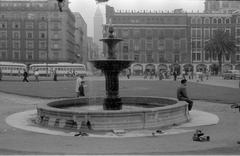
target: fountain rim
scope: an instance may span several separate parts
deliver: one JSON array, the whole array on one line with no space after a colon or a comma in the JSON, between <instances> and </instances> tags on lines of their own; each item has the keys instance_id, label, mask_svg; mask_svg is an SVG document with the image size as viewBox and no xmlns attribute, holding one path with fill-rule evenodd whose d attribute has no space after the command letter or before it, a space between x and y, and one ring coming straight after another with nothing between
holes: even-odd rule
<instances>
[{"instance_id":1,"label":"fountain rim","mask_svg":"<svg viewBox=\"0 0 240 156\"><path fill-rule=\"evenodd\" d=\"M90 97L92 98L87 97L73 98L69 99L57 100L39 105L37 105L37 109L42 109L50 111L56 111L59 113L72 113L76 114L80 113L84 115L85 114L111 114L113 113L118 114L118 113L120 114L124 112L125 113L142 113L147 111L148 112L154 111L163 110L173 109L187 104L183 101L179 101L175 98L164 97L150 96L125 96L121 97L121 99L128 98L156 98L161 99L172 100L176 102L176 103L165 106L161 106L157 107L158 106L151 108L141 108L138 110L104 110L106 111L93 110L85 111L87 110L81 111L69 110L58 108L51 106L48 105L51 104L58 102L71 101L86 99L91 99L100 98L104 99L106 97L100 96L96 97Z\"/></svg>"}]
</instances>

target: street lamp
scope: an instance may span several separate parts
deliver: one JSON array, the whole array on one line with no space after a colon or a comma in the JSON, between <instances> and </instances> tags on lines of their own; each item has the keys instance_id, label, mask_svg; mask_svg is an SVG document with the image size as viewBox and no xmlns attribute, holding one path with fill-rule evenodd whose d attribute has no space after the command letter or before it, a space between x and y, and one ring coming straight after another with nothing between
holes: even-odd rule
<instances>
[{"instance_id":1,"label":"street lamp","mask_svg":"<svg viewBox=\"0 0 240 156\"><path fill-rule=\"evenodd\" d=\"M65 0L57 0L59 9L60 12L64 11L62 10L64 6ZM94 0L98 3L108 2L110 0Z\"/></svg>"}]
</instances>

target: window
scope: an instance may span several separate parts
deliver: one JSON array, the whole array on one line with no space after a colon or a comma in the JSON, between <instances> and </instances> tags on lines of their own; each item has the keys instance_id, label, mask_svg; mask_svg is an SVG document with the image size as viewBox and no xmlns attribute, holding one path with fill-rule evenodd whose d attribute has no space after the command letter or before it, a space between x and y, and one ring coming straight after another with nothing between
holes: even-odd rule
<instances>
[{"instance_id":1,"label":"window","mask_svg":"<svg viewBox=\"0 0 240 156\"><path fill-rule=\"evenodd\" d=\"M140 56L138 55L134 55L134 60L137 62L141 61L140 60Z\"/></svg>"},{"instance_id":2,"label":"window","mask_svg":"<svg viewBox=\"0 0 240 156\"><path fill-rule=\"evenodd\" d=\"M20 51L18 50L14 50L13 53L13 59L18 60L20 59Z\"/></svg>"},{"instance_id":3,"label":"window","mask_svg":"<svg viewBox=\"0 0 240 156\"><path fill-rule=\"evenodd\" d=\"M59 44L57 43L53 43L53 47L51 48L55 49L59 49Z\"/></svg>"},{"instance_id":4,"label":"window","mask_svg":"<svg viewBox=\"0 0 240 156\"><path fill-rule=\"evenodd\" d=\"M191 33L191 37L194 38L201 38L202 34L202 32L201 28L192 28Z\"/></svg>"},{"instance_id":5,"label":"window","mask_svg":"<svg viewBox=\"0 0 240 156\"><path fill-rule=\"evenodd\" d=\"M20 32L18 31L14 31L12 32L13 36L12 34L13 39L20 39Z\"/></svg>"},{"instance_id":6,"label":"window","mask_svg":"<svg viewBox=\"0 0 240 156\"><path fill-rule=\"evenodd\" d=\"M236 28L236 36L240 36L240 28Z\"/></svg>"},{"instance_id":7,"label":"window","mask_svg":"<svg viewBox=\"0 0 240 156\"><path fill-rule=\"evenodd\" d=\"M230 61L230 54L226 54L224 57L225 61L228 62Z\"/></svg>"},{"instance_id":8,"label":"window","mask_svg":"<svg viewBox=\"0 0 240 156\"><path fill-rule=\"evenodd\" d=\"M180 59L179 54L175 54L174 57L174 62L179 63L180 61Z\"/></svg>"},{"instance_id":9,"label":"window","mask_svg":"<svg viewBox=\"0 0 240 156\"><path fill-rule=\"evenodd\" d=\"M45 35L48 33L44 32L40 31L42 32L39 32L39 38L42 39L46 39L47 36Z\"/></svg>"},{"instance_id":10,"label":"window","mask_svg":"<svg viewBox=\"0 0 240 156\"><path fill-rule=\"evenodd\" d=\"M163 50L165 45L164 44L164 40L160 39L162 40L159 40L158 45L158 50Z\"/></svg>"},{"instance_id":11,"label":"window","mask_svg":"<svg viewBox=\"0 0 240 156\"><path fill-rule=\"evenodd\" d=\"M175 40L174 44L175 43L174 45L175 49L180 49L180 40Z\"/></svg>"},{"instance_id":12,"label":"window","mask_svg":"<svg viewBox=\"0 0 240 156\"><path fill-rule=\"evenodd\" d=\"M5 49L7 48L7 41L1 40L0 41L0 48Z\"/></svg>"},{"instance_id":13,"label":"window","mask_svg":"<svg viewBox=\"0 0 240 156\"><path fill-rule=\"evenodd\" d=\"M147 40L146 45L146 50L152 50L153 49L153 45L152 40Z\"/></svg>"},{"instance_id":14,"label":"window","mask_svg":"<svg viewBox=\"0 0 240 156\"><path fill-rule=\"evenodd\" d=\"M7 23L5 22L0 22L0 28L5 29L7 28Z\"/></svg>"},{"instance_id":15,"label":"window","mask_svg":"<svg viewBox=\"0 0 240 156\"><path fill-rule=\"evenodd\" d=\"M192 54L192 61L201 61L201 51L193 51Z\"/></svg>"},{"instance_id":16,"label":"window","mask_svg":"<svg viewBox=\"0 0 240 156\"><path fill-rule=\"evenodd\" d=\"M25 28L28 29L33 29L34 27L33 22L26 22L25 24Z\"/></svg>"},{"instance_id":17,"label":"window","mask_svg":"<svg viewBox=\"0 0 240 156\"><path fill-rule=\"evenodd\" d=\"M28 31L26 33L26 38L29 39L33 39L33 32L31 31L32 32Z\"/></svg>"},{"instance_id":18,"label":"window","mask_svg":"<svg viewBox=\"0 0 240 156\"><path fill-rule=\"evenodd\" d=\"M42 22L40 23L39 24L39 29L46 29L47 28L47 24L43 22Z\"/></svg>"},{"instance_id":19,"label":"window","mask_svg":"<svg viewBox=\"0 0 240 156\"><path fill-rule=\"evenodd\" d=\"M230 24L230 22L231 22L229 18L228 17L225 21L226 24Z\"/></svg>"},{"instance_id":20,"label":"window","mask_svg":"<svg viewBox=\"0 0 240 156\"><path fill-rule=\"evenodd\" d=\"M15 29L20 29L20 23L18 22L13 22L12 24L12 28Z\"/></svg>"},{"instance_id":21,"label":"window","mask_svg":"<svg viewBox=\"0 0 240 156\"><path fill-rule=\"evenodd\" d=\"M192 50L194 50L199 49L197 50L201 49L202 45L201 44L201 40L193 40L192 43Z\"/></svg>"},{"instance_id":22,"label":"window","mask_svg":"<svg viewBox=\"0 0 240 156\"><path fill-rule=\"evenodd\" d=\"M29 49L33 49L34 47L34 42L32 41L26 41L26 48Z\"/></svg>"},{"instance_id":23,"label":"window","mask_svg":"<svg viewBox=\"0 0 240 156\"><path fill-rule=\"evenodd\" d=\"M209 18L205 18L204 20L204 24L210 24L210 19Z\"/></svg>"},{"instance_id":24,"label":"window","mask_svg":"<svg viewBox=\"0 0 240 156\"><path fill-rule=\"evenodd\" d=\"M236 21L237 19L236 23L239 24L240 24L240 17L237 17Z\"/></svg>"},{"instance_id":25,"label":"window","mask_svg":"<svg viewBox=\"0 0 240 156\"><path fill-rule=\"evenodd\" d=\"M20 41L13 41L13 49L20 49Z\"/></svg>"},{"instance_id":26,"label":"window","mask_svg":"<svg viewBox=\"0 0 240 156\"><path fill-rule=\"evenodd\" d=\"M220 17L218 20L218 24L221 24L222 23L222 19Z\"/></svg>"},{"instance_id":27,"label":"window","mask_svg":"<svg viewBox=\"0 0 240 156\"><path fill-rule=\"evenodd\" d=\"M27 51L26 54L26 59L29 60L33 60L33 51Z\"/></svg>"},{"instance_id":28,"label":"window","mask_svg":"<svg viewBox=\"0 0 240 156\"><path fill-rule=\"evenodd\" d=\"M7 59L7 51L5 50L0 50L0 58L3 59Z\"/></svg>"},{"instance_id":29,"label":"window","mask_svg":"<svg viewBox=\"0 0 240 156\"><path fill-rule=\"evenodd\" d=\"M27 18L30 20L34 20L35 16L33 13L28 13Z\"/></svg>"},{"instance_id":30,"label":"window","mask_svg":"<svg viewBox=\"0 0 240 156\"><path fill-rule=\"evenodd\" d=\"M164 62L165 61L164 56L164 54L160 54L159 57L159 62Z\"/></svg>"},{"instance_id":31,"label":"window","mask_svg":"<svg viewBox=\"0 0 240 156\"><path fill-rule=\"evenodd\" d=\"M208 28L204 28L204 38L206 39L210 39L210 29Z\"/></svg>"},{"instance_id":32,"label":"window","mask_svg":"<svg viewBox=\"0 0 240 156\"><path fill-rule=\"evenodd\" d=\"M39 51L39 59L43 60L47 59L47 52L45 51Z\"/></svg>"},{"instance_id":33,"label":"window","mask_svg":"<svg viewBox=\"0 0 240 156\"><path fill-rule=\"evenodd\" d=\"M128 30L122 30L122 37L124 38L128 38L128 32L129 34Z\"/></svg>"},{"instance_id":34,"label":"window","mask_svg":"<svg viewBox=\"0 0 240 156\"><path fill-rule=\"evenodd\" d=\"M39 44L39 49L46 49L47 46L46 41L40 41Z\"/></svg>"},{"instance_id":35,"label":"window","mask_svg":"<svg viewBox=\"0 0 240 156\"><path fill-rule=\"evenodd\" d=\"M240 54L236 54L236 61L239 62L240 62Z\"/></svg>"},{"instance_id":36,"label":"window","mask_svg":"<svg viewBox=\"0 0 240 156\"><path fill-rule=\"evenodd\" d=\"M58 32L54 32L53 37L55 39L59 39L59 36Z\"/></svg>"},{"instance_id":37,"label":"window","mask_svg":"<svg viewBox=\"0 0 240 156\"><path fill-rule=\"evenodd\" d=\"M0 39L7 39L7 31L0 31Z\"/></svg>"},{"instance_id":38,"label":"window","mask_svg":"<svg viewBox=\"0 0 240 156\"><path fill-rule=\"evenodd\" d=\"M213 20L213 24L217 24L217 19L215 17Z\"/></svg>"},{"instance_id":39,"label":"window","mask_svg":"<svg viewBox=\"0 0 240 156\"><path fill-rule=\"evenodd\" d=\"M197 18L193 17L191 19L191 24L196 24L196 19Z\"/></svg>"},{"instance_id":40,"label":"window","mask_svg":"<svg viewBox=\"0 0 240 156\"><path fill-rule=\"evenodd\" d=\"M226 28L225 31L230 37L231 34L231 29L230 28Z\"/></svg>"},{"instance_id":41,"label":"window","mask_svg":"<svg viewBox=\"0 0 240 156\"><path fill-rule=\"evenodd\" d=\"M148 54L147 56L147 60L145 60L149 63L152 63L153 61L152 55L153 56L152 54Z\"/></svg>"},{"instance_id":42,"label":"window","mask_svg":"<svg viewBox=\"0 0 240 156\"><path fill-rule=\"evenodd\" d=\"M134 40L134 50L136 51L140 50L140 40Z\"/></svg>"},{"instance_id":43,"label":"window","mask_svg":"<svg viewBox=\"0 0 240 156\"><path fill-rule=\"evenodd\" d=\"M205 51L204 54L204 59L205 61L209 61L210 59L210 53Z\"/></svg>"},{"instance_id":44,"label":"window","mask_svg":"<svg viewBox=\"0 0 240 156\"><path fill-rule=\"evenodd\" d=\"M128 43L124 42L123 45L123 53L128 53Z\"/></svg>"}]
</instances>

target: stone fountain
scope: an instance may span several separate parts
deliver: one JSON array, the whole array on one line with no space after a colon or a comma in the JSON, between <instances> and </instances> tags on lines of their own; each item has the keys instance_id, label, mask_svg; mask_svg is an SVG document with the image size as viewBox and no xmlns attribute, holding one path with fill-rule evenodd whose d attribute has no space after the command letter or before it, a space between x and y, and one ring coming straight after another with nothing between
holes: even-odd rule
<instances>
[{"instance_id":1,"label":"stone fountain","mask_svg":"<svg viewBox=\"0 0 240 156\"><path fill-rule=\"evenodd\" d=\"M114 30L112 26L109 26L109 34L108 38L101 39L100 41L102 41L107 44L108 49L108 53L107 59L101 60L94 60L90 61L97 69L101 69L105 76L106 93L106 97L104 101L103 108L105 110L121 110L122 108L122 104L121 99L119 96L119 73L124 69L128 68L131 64L134 61L130 60L117 60L116 53L115 55L114 49L117 43L123 40L122 39L116 38L115 38L113 34Z\"/></svg>"},{"instance_id":2,"label":"stone fountain","mask_svg":"<svg viewBox=\"0 0 240 156\"><path fill-rule=\"evenodd\" d=\"M108 45L108 54L107 59L97 60L90 60L96 68L101 69L105 76L106 90L106 97L84 97L72 99L59 100L37 106L37 123L41 126L52 128L73 130L78 131L107 131L116 129L127 130L158 128L181 124L189 121L189 114L187 104L172 98L148 97L141 96L141 97L130 96L124 97L119 97L119 80L118 76L121 71L129 67L133 61L131 60L123 60L117 59L114 49L115 45L123 39L115 38L113 34L114 30L112 26L109 27L109 37L100 40ZM100 107L101 105L102 109L95 109Z\"/></svg>"}]
</instances>

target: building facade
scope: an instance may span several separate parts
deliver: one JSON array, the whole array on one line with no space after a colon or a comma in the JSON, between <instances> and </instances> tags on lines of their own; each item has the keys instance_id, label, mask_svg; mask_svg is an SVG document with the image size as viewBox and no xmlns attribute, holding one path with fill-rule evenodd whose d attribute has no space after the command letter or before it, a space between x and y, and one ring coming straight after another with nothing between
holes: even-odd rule
<instances>
[{"instance_id":1,"label":"building facade","mask_svg":"<svg viewBox=\"0 0 240 156\"><path fill-rule=\"evenodd\" d=\"M97 55L102 56L103 54L103 45L101 41L98 41L103 37L102 33L103 34L102 32L103 28L103 16L101 12L99 6L96 10L95 14L94 15L94 36L93 38L95 43L97 44L98 48L98 52L99 54Z\"/></svg>"},{"instance_id":2,"label":"building facade","mask_svg":"<svg viewBox=\"0 0 240 156\"><path fill-rule=\"evenodd\" d=\"M68 6L68 1L65 2L65 7L63 8L63 12L59 12L59 9L56 0L43 0L39 1L31 0L22 1L14 0L1 0L0 3L0 61L7 61L20 62L28 64L39 62L75 62L75 52L73 47L75 46L74 31L75 33L75 20L74 16L70 10Z\"/></svg>"},{"instance_id":3,"label":"building facade","mask_svg":"<svg viewBox=\"0 0 240 156\"><path fill-rule=\"evenodd\" d=\"M215 56L210 57L208 53L205 53L204 48L205 42L213 36L215 30L219 29L223 29L229 33L232 37L236 39L238 47L235 56L225 56L223 59L223 70L234 69L240 69L240 36L239 24L240 14L236 13L220 12L219 13L207 11L200 13L187 13L180 9L177 9L171 12L126 11L125 12L115 11L113 7L106 6L106 21L111 20L117 37L123 38L122 42L118 44L116 50L119 58L124 59L130 59L135 60L131 67L131 72L135 75L140 75L147 71L157 72L161 70L168 70L170 71L177 70L179 74L184 71L203 71L210 70L213 74L217 74L218 69L217 65L218 65L217 57ZM104 28L106 33L108 28L108 27L107 23Z\"/></svg>"},{"instance_id":4,"label":"building facade","mask_svg":"<svg viewBox=\"0 0 240 156\"><path fill-rule=\"evenodd\" d=\"M80 13L74 13L75 19L76 20L75 25L75 51L77 62L80 63L86 64L87 58L88 57L87 52L87 25L85 21L81 15Z\"/></svg>"}]
</instances>

